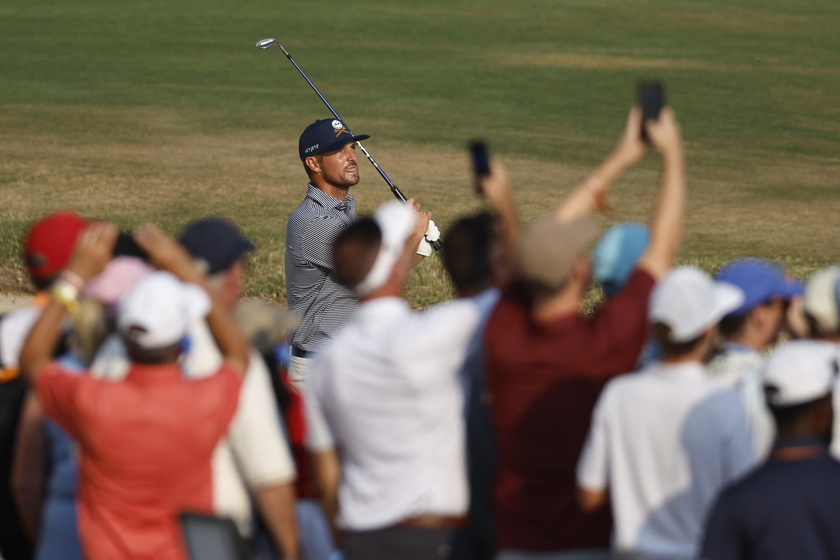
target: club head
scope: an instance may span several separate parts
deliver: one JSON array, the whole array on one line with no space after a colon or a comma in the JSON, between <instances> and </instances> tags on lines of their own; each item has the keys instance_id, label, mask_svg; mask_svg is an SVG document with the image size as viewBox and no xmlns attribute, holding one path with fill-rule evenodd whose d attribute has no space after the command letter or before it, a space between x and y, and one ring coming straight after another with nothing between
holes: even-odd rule
<instances>
[{"instance_id":1,"label":"club head","mask_svg":"<svg viewBox=\"0 0 840 560\"><path fill-rule=\"evenodd\" d=\"M279 42L274 38L266 38L256 42L255 46L260 49L264 50L269 48L273 46Z\"/></svg>"}]
</instances>

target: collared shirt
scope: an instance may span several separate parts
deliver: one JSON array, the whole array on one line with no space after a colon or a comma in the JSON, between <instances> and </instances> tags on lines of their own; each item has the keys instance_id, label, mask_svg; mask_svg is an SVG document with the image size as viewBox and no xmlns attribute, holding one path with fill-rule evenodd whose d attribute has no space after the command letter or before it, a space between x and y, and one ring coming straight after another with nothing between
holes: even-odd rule
<instances>
[{"instance_id":1,"label":"collared shirt","mask_svg":"<svg viewBox=\"0 0 840 560\"><path fill-rule=\"evenodd\" d=\"M178 522L178 513L185 511L212 513L211 458L214 448L225 432L236 408L241 379L231 367L223 366L216 375L197 381L186 380L177 365L146 366L134 364L124 382L113 382L69 373L56 363L51 363L40 373L37 384L38 395L47 416L54 420L77 441L81 450L78 511L80 533L86 556L92 560L115 560L135 558L154 558L164 560L180 560L186 557Z\"/></svg>"},{"instance_id":2,"label":"collared shirt","mask_svg":"<svg viewBox=\"0 0 840 560\"><path fill-rule=\"evenodd\" d=\"M783 460L773 454L767 462L746 477L723 492L711 512L703 544L702 557L707 560L788 560L794 558L806 558L810 560L831 560L840 558L840 532L837 528L837 521L840 517L840 463L826 452L825 443L816 439L788 442L774 449L800 447L805 451L803 458Z\"/></svg>"},{"instance_id":3,"label":"collared shirt","mask_svg":"<svg viewBox=\"0 0 840 560\"><path fill-rule=\"evenodd\" d=\"M463 395L458 374L465 358L467 345L479 321L479 311L472 300L453 300L419 312L412 311L402 298L378 298L361 304L350 324L312 359L306 380L307 444L312 451L340 448L342 473L337 524L344 529L359 531L383 528L413 516L428 514L456 516L465 514L467 507L466 461L464 439Z\"/></svg>"},{"instance_id":4,"label":"collared shirt","mask_svg":"<svg viewBox=\"0 0 840 560\"><path fill-rule=\"evenodd\" d=\"M608 383L598 400L592 419L591 429L578 465L578 484L585 489L595 491L609 490L615 524L614 547L619 554L637 554L644 557L695 559L702 529L708 510L721 488L748 470L754 463L744 412L736 392L710 377L699 362L675 364L657 363L638 373L620 376Z\"/></svg>"},{"instance_id":5,"label":"collared shirt","mask_svg":"<svg viewBox=\"0 0 840 560\"><path fill-rule=\"evenodd\" d=\"M263 487L293 482L296 474L294 463L283 432L283 425L273 394L270 375L263 359L256 350L251 349L248 367L239 396L239 404L227 435L219 442L212 459L214 509L217 514L232 517L243 536L252 534L252 502L250 496ZM213 375L224 362L204 319L192 323L188 332L189 349L182 358L181 368L189 379L200 379ZM120 336L112 335L101 347L91 367L94 376L114 381L121 380L127 375L130 365Z\"/></svg>"},{"instance_id":6,"label":"collared shirt","mask_svg":"<svg viewBox=\"0 0 840 560\"><path fill-rule=\"evenodd\" d=\"M346 324L358 303L358 299L352 291L337 283L333 277L332 242L347 227L358 219L355 208L355 198L348 194L346 201L340 201L309 184L306 197L289 219L286 235L285 271L288 306L301 316L301 323L292 335L291 343L302 350L315 351L327 340L332 337Z\"/></svg>"}]
</instances>

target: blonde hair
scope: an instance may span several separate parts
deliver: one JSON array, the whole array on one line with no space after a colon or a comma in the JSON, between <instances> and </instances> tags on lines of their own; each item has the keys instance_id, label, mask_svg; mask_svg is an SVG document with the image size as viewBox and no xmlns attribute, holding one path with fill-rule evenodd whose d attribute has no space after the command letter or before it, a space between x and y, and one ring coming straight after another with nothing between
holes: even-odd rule
<instances>
[{"instance_id":1,"label":"blonde hair","mask_svg":"<svg viewBox=\"0 0 840 560\"><path fill-rule=\"evenodd\" d=\"M72 328L68 338L68 347L86 364L90 364L95 356L98 349L105 340L113 331L113 326L107 315L105 305L98 301L82 299L79 303L79 313L72 317Z\"/></svg>"}]
</instances>

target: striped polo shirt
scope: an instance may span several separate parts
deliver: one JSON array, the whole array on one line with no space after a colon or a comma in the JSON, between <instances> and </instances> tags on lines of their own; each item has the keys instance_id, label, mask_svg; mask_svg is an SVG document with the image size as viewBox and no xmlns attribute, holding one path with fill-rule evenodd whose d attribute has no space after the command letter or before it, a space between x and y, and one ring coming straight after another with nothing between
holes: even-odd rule
<instances>
[{"instance_id":1,"label":"striped polo shirt","mask_svg":"<svg viewBox=\"0 0 840 560\"><path fill-rule=\"evenodd\" d=\"M355 209L355 198L348 194L345 201L338 200L309 183L306 197L289 219L286 235L285 273L288 307L300 315L301 323L292 336L291 343L304 351L315 351L345 325L358 304L358 300L353 292L337 283L332 274L332 244L337 235L358 219Z\"/></svg>"}]
</instances>

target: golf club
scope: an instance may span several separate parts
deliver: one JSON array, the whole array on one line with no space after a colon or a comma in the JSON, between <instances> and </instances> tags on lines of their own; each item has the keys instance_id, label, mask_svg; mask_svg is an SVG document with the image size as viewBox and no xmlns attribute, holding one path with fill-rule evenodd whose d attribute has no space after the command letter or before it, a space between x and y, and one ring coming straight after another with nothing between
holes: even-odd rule
<instances>
[{"instance_id":1,"label":"golf club","mask_svg":"<svg viewBox=\"0 0 840 560\"><path fill-rule=\"evenodd\" d=\"M292 57L288 51L274 38L266 38L256 42L255 46L261 50L265 50L275 45L277 45L284 54L306 81L337 120L344 121ZM384 171L366 149L360 141L355 141L357 145L368 160L374 167L389 187L396 198L405 203L409 198L395 185ZM434 241L428 241L434 250L438 250L442 248L442 241L438 239Z\"/></svg>"}]
</instances>

